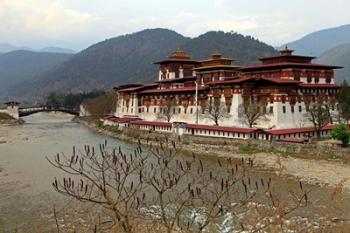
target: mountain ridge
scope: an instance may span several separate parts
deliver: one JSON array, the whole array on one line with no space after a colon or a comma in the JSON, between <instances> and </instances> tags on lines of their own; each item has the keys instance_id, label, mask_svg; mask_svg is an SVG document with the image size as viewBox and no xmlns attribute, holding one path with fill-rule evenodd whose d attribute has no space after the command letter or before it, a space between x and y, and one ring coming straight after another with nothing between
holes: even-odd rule
<instances>
[{"instance_id":1,"label":"mountain ridge","mask_svg":"<svg viewBox=\"0 0 350 233\"><path fill-rule=\"evenodd\" d=\"M16 46L9 43L0 43L0 54L16 51L18 50L22 50L36 52L43 52L58 53L62 53L75 54L76 52L75 50L64 48L52 46L36 49L24 46Z\"/></svg>"},{"instance_id":2,"label":"mountain ridge","mask_svg":"<svg viewBox=\"0 0 350 233\"><path fill-rule=\"evenodd\" d=\"M344 44L350 43L350 24L348 24L335 27L329 28L313 32L306 35L299 39L285 44L279 47L281 49L287 45L291 49L295 50L299 54L306 55L319 56L328 50L338 46Z\"/></svg>"},{"instance_id":3,"label":"mountain ridge","mask_svg":"<svg viewBox=\"0 0 350 233\"><path fill-rule=\"evenodd\" d=\"M185 50L195 58L206 58L210 57L212 53L217 51L228 57L232 57L237 59L239 64L244 65L248 63L255 63L259 57L276 54L274 48L251 37L242 35L237 33L213 32L208 32L194 38L189 38L169 29L155 28L157 29L148 29L125 35L112 38L95 44L75 55L58 67L38 76L20 87L12 91L16 94L27 93L26 97L43 96L49 92L78 92L87 91L93 89L105 89L109 90L115 85L130 83L144 83L156 81L157 71L157 67L151 64L157 61L164 59L173 51L178 48Z\"/></svg>"},{"instance_id":4,"label":"mountain ridge","mask_svg":"<svg viewBox=\"0 0 350 233\"><path fill-rule=\"evenodd\" d=\"M0 54L0 97L7 95L7 90L18 85L20 85L24 82L33 78L37 75L50 69L60 64L70 58L73 55L67 54L47 53L41 52L41 53L24 50L16 50L11 52Z\"/></svg>"},{"instance_id":5,"label":"mountain ridge","mask_svg":"<svg viewBox=\"0 0 350 233\"><path fill-rule=\"evenodd\" d=\"M340 45L327 51L320 56L317 60L317 62L328 64L333 64L341 66L343 66L343 69L336 70L336 79L337 83L341 83L345 78L348 81L350 81L350 43L346 44Z\"/></svg>"}]
</instances>

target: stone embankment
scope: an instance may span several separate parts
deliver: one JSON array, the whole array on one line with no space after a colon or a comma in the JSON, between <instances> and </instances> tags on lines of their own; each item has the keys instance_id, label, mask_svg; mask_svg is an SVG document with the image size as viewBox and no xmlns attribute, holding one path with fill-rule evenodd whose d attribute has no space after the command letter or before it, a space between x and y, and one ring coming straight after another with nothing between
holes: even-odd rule
<instances>
[{"instance_id":1,"label":"stone embankment","mask_svg":"<svg viewBox=\"0 0 350 233\"><path fill-rule=\"evenodd\" d=\"M199 155L204 156L241 159L243 157L254 159L255 166L261 169L273 172L279 175L293 177L311 184L317 184L333 186L350 192L350 148L343 148L338 145L328 143L297 144L280 142L274 142L255 140L247 140L229 139L186 136L180 137L168 134L169 138L177 143L177 147L184 152L195 153ZM154 132L150 132L127 129L122 132L111 128L103 128L94 122L76 118L77 121L98 132L118 139L132 143L140 143L145 145L158 140L164 139L164 134Z\"/></svg>"}]
</instances>

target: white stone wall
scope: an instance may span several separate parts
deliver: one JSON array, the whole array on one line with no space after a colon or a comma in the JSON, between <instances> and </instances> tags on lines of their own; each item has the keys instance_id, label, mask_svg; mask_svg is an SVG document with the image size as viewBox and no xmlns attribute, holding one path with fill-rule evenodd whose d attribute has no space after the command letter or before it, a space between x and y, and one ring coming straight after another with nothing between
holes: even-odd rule
<instances>
[{"instance_id":1,"label":"white stone wall","mask_svg":"<svg viewBox=\"0 0 350 233\"><path fill-rule=\"evenodd\" d=\"M307 114L305 104L297 102L294 106L294 112L292 112L292 107L289 102L283 103L277 101L268 104L266 110L267 114L259 119L254 127L258 128L269 129L298 128L312 126L312 124L306 116ZM138 100L134 95L129 102L129 108L126 107L126 104L122 105L122 100L117 103L117 111L114 116L122 117L128 115L132 115L137 116L147 121L166 121L166 119L160 112L160 106L153 105L149 106L149 111L147 112L146 106L138 106ZM221 126L226 126L247 128L248 126L245 121L243 116L239 112L239 107L243 101L241 94L236 94L233 95L231 108L227 118L220 119L219 124ZM175 114L172 114L171 122L185 122L193 124L196 123L196 106L192 105L187 107L186 114L184 106L175 106ZM208 118L203 114L200 106L198 106L199 113L198 122L199 124L214 125L214 121ZM225 99L223 96L221 102L225 107ZM273 113L270 113L270 107L273 107ZM144 109L139 113L139 107Z\"/></svg>"},{"instance_id":2,"label":"white stone wall","mask_svg":"<svg viewBox=\"0 0 350 233\"><path fill-rule=\"evenodd\" d=\"M87 110L86 105L85 107L82 103L79 107L79 115L80 117L84 117L91 116L90 112Z\"/></svg>"},{"instance_id":3,"label":"white stone wall","mask_svg":"<svg viewBox=\"0 0 350 233\"><path fill-rule=\"evenodd\" d=\"M16 119L19 119L19 110L18 106L8 106L7 109L4 109L0 110L1 113L5 113L11 116Z\"/></svg>"}]
</instances>

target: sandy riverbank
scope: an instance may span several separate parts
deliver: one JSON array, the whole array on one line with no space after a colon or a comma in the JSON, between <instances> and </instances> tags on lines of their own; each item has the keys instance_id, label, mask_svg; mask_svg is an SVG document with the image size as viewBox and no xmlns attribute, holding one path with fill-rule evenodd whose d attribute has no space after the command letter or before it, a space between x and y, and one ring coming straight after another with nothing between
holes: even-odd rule
<instances>
[{"instance_id":1,"label":"sandy riverbank","mask_svg":"<svg viewBox=\"0 0 350 233\"><path fill-rule=\"evenodd\" d=\"M273 152L269 153L264 152L258 153L246 154L234 153L226 148L225 147L221 147L206 145L201 145L185 144L180 146L186 151L193 151L195 147L195 152L204 156L215 156L228 158L230 157L240 159L243 157L254 159L254 163L260 169L272 171L280 176L289 176L311 184L320 185L326 185L331 187L335 187L339 190L350 192L350 165L340 160L310 159L292 157L278 154ZM106 130L99 127L95 124L91 122L87 122L77 118L77 121L85 125L95 131L121 140L137 143L138 139L136 139L121 133L117 133ZM146 144L146 142L141 140L141 143Z\"/></svg>"}]
</instances>

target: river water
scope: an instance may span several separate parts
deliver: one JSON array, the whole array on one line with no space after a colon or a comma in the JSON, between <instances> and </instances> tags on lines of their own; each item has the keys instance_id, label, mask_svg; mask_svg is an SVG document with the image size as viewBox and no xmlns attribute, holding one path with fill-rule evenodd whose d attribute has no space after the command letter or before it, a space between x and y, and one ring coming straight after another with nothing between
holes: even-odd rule
<instances>
[{"instance_id":1,"label":"river water","mask_svg":"<svg viewBox=\"0 0 350 233\"><path fill-rule=\"evenodd\" d=\"M0 232L41 232L53 232L54 226L54 220L52 216L53 205L61 205L69 200L55 193L51 185L54 178L63 175L48 163L46 157L52 158L57 153L71 153L73 145L80 149L85 145L97 145L107 140L110 147L121 147L124 151L128 150L132 151L135 147L133 145L100 135L81 125L71 121L72 116L63 114L57 114L39 113L25 118L25 124L17 126L0 126ZM329 188L308 185L307 187L313 189L312 196L314 207L303 210L306 215L311 216L316 214L314 209L322 209L340 218L347 218L350 205L350 197L346 194L340 194L336 203L329 201L333 191ZM272 177L274 183L278 183L282 193L298 186L298 182L288 178L281 178L265 172L256 171L259 177ZM209 164L213 162L209 157L205 162Z\"/></svg>"}]
</instances>

